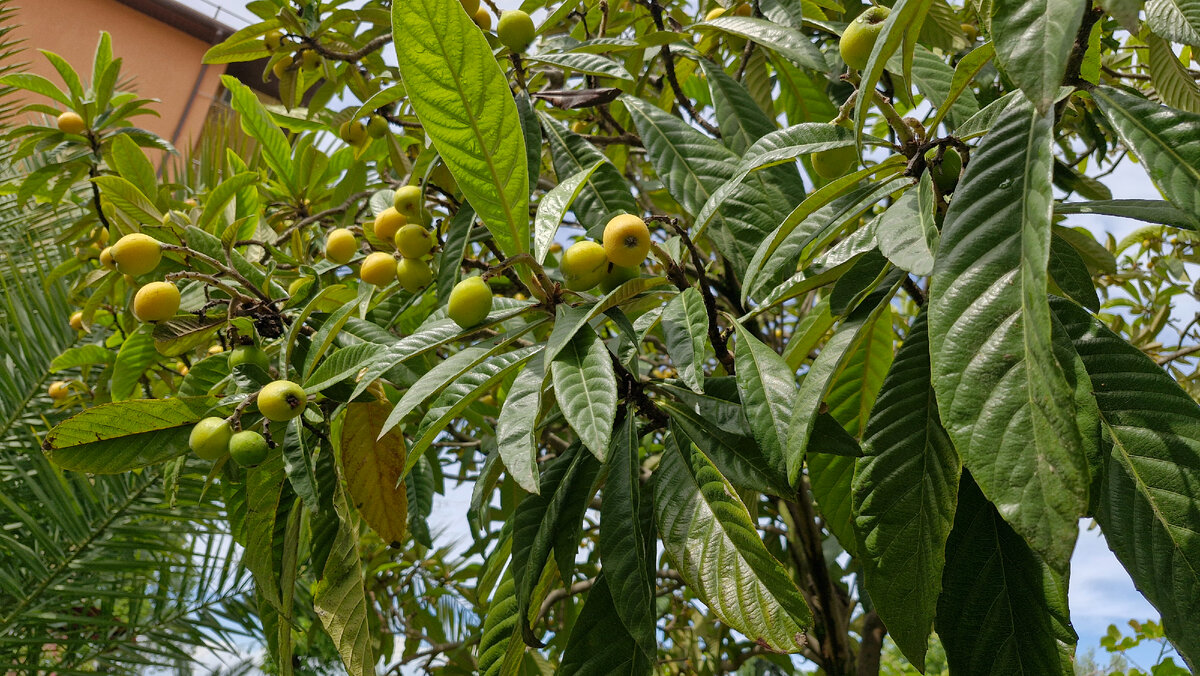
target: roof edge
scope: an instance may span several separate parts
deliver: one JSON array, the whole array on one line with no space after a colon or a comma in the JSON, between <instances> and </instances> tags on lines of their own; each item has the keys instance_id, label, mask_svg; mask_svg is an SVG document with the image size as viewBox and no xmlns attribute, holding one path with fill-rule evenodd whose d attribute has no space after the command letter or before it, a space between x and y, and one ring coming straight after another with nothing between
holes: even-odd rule
<instances>
[{"instance_id":1,"label":"roof edge","mask_svg":"<svg viewBox=\"0 0 1200 676\"><path fill-rule=\"evenodd\" d=\"M217 44L236 31L232 28L217 20L174 0L116 0L120 3L155 19L191 36L210 44Z\"/></svg>"}]
</instances>

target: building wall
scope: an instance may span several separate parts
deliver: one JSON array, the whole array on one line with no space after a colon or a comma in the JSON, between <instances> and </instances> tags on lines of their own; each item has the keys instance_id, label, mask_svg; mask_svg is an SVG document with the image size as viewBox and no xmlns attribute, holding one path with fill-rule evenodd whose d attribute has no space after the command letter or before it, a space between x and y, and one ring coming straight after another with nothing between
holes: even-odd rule
<instances>
[{"instance_id":1,"label":"building wall","mask_svg":"<svg viewBox=\"0 0 1200 676\"><path fill-rule=\"evenodd\" d=\"M25 40L21 59L27 62L30 71L44 76L61 86L61 80L51 65L37 50L46 49L61 55L78 71L85 82L90 80L93 55L102 30L111 33L114 55L123 59L122 68L123 79L131 79L129 88L145 98L160 99L153 107L162 117L146 116L133 118L134 125L151 130L181 148L189 148L199 135L207 112L219 89L219 77L225 70L224 65L202 66L202 57L210 44L113 0L16 0L17 8L15 37Z\"/></svg>"}]
</instances>

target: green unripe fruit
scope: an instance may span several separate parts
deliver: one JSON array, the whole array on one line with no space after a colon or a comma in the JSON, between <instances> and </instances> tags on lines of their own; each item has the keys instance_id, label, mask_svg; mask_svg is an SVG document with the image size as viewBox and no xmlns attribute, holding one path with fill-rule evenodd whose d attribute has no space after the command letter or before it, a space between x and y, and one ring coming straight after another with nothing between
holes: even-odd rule
<instances>
[{"instance_id":1,"label":"green unripe fruit","mask_svg":"<svg viewBox=\"0 0 1200 676\"><path fill-rule=\"evenodd\" d=\"M301 65L304 70L311 71L320 67L322 61L322 57L315 50L309 49L301 51Z\"/></svg>"},{"instance_id":2,"label":"green unripe fruit","mask_svg":"<svg viewBox=\"0 0 1200 676\"><path fill-rule=\"evenodd\" d=\"M266 352L262 349L254 345L239 345L232 350L229 357L229 366L231 369L242 364L250 364L256 366L265 372L269 371L270 360Z\"/></svg>"},{"instance_id":3,"label":"green unripe fruit","mask_svg":"<svg viewBox=\"0 0 1200 676\"><path fill-rule=\"evenodd\" d=\"M421 207L423 202L421 189L413 185L406 185L396 190L393 200L393 206L395 210L406 217L408 221L419 222L420 218Z\"/></svg>"},{"instance_id":4,"label":"green unripe fruit","mask_svg":"<svg viewBox=\"0 0 1200 676\"><path fill-rule=\"evenodd\" d=\"M397 265L396 274L401 287L410 292L416 293L432 282L432 272L429 266L425 261L415 258L405 257Z\"/></svg>"},{"instance_id":5,"label":"green unripe fruit","mask_svg":"<svg viewBox=\"0 0 1200 676\"><path fill-rule=\"evenodd\" d=\"M532 19L526 12L519 10L512 10L503 12L497 25L497 35L502 44L515 52L520 52L526 49L533 40L536 30Z\"/></svg>"},{"instance_id":6,"label":"green unripe fruit","mask_svg":"<svg viewBox=\"0 0 1200 676\"><path fill-rule=\"evenodd\" d=\"M451 292L448 303L448 316L464 330L478 325L486 319L492 307L493 297L491 289L481 277L470 277L458 283Z\"/></svg>"},{"instance_id":7,"label":"green unripe fruit","mask_svg":"<svg viewBox=\"0 0 1200 676\"><path fill-rule=\"evenodd\" d=\"M601 292L608 293L614 290L625 282L638 277L641 273L637 267L610 265L608 270L600 283Z\"/></svg>"},{"instance_id":8,"label":"green unripe fruit","mask_svg":"<svg viewBox=\"0 0 1200 676\"><path fill-rule=\"evenodd\" d=\"M268 32L263 36L264 45L268 51L275 51L281 46L284 35L283 31L276 29Z\"/></svg>"},{"instance_id":9,"label":"green unripe fruit","mask_svg":"<svg viewBox=\"0 0 1200 676\"><path fill-rule=\"evenodd\" d=\"M366 128L369 136L377 139L385 136L389 128L387 120L382 116L374 113L370 118Z\"/></svg>"},{"instance_id":10,"label":"green unripe fruit","mask_svg":"<svg viewBox=\"0 0 1200 676\"><path fill-rule=\"evenodd\" d=\"M302 414L307 402L306 396L302 387L296 383L285 380L277 380L268 384L261 389L257 397L257 405L260 412L266 418L273 421L286 421L297 417Z\"/></svg>"},{"instance_id":11,"label":"green unripe fruit","mask_svg":"<svg viewBox=\"0 0 1200 676\"><path fill-rule=\"evenodd\" d=\"M962 157L954 147L946 147L940 163L936 161L937 149L933 148L926 152L925 157L932 179L942 194L952 193L956 188L962 168Z\"/></svg>"},{"instance_id":12,"label":"green unripe fruit","mask_svg":"<svg viewBox=\"0 0 1200 676\"><path fill-rule=\"evenodd\" d=\"M342 140L353 146L358 146L362 145L366 142L367 136L366 128L360 120L348 120L339 127L339 135Z\"/></svg>"},{"instance_id":13,"label":"green unripe fruit","mask_svg":"<svg viewBox=\"0 0 1200 676\"><path fill-rule=\"evenodd\" d=\"M402 256L406 258L417 259L422 257L429 253L433 246L431 235L421 224L409 223L400 228L395 235L394 241Z\"/></svg>"},{"instance_id":14,"label":"green unripe fruit","mask_svg":"<svg viewBox=\"0 0 1200 676\"><path fill-rule=\"evenodd\" d=\"M839 44L839 50L842 58L848 66L857 70L864 70L875 44L882 30L883 25L890 13L890 9L882 6L872 6L863 12L848 25L841 37Z\"/></svg>"},{"instance_id":15,"label":"green unripe fruit","mask_svg":"<svg viewBox=\"0 0 1200 676\"><path fill-rule=\"evenodd\" d=\"M584 291L597 285L604 277L607 272L609 260L605 252L605 248L595 242L587 241L580 241L572 245L564 253L561 260L560 266L567 288L574 291Z\"/></svg>"},{"instance_id":16,"label":"green unripe fruit","mask_svg":"<svg viewBox=\"0 0 1200 676\"><path fill-rule=\"evenodd\" d=\"M228 450L232 432L230 425L225 419L217 417L209 417L199 421L193 428L189 436L189 448L200 458L211 461L223 456Z\"/></svg>"},{"instance_id":17,"label":"green unripe fruit","mask_svg":"<svg viewBox=\"0 0 1200 676\"><path fill-rule=\"evenodd\" d=\"M228 444L228 451L235 462L244 467L252 467L256 466L265 460L269 451L268 443L262 435L254 431L241 431L232 435Z\"/></svg>"}]
</instances>

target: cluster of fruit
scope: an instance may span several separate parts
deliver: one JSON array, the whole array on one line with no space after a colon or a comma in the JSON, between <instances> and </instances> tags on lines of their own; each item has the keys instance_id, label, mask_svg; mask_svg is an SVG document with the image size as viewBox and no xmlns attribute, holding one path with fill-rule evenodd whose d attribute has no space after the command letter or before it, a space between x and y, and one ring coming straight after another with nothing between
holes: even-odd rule
<instances>
[{"instance_id":1,"label":"cluster of fruit","mask_svg":"<svg viewBox=\"0 0 1200 676\"><path fill-rule=\"evenodd\" d=\"M560 262L566 288L575 291L584 291L599 285L602 291L611 291L625 281L638 276L638 266L645 260L650 248L649 230L645 222L637 215L623 214L612 218L603 230L602 244L585 240L574 243L564 253Z\"/></svg>"},{"instance_id":2,"label":"cluster of fruit","mask_svg":"<svg viewBox=\"0 0 1200 676\"><path fill-rule=\"evenodd\" d=\"M403 186L395 192L392 206L380 212L369 227L377 239L385 243L393 243L400 260L391 252L375 251L365 257L359 268L359 276L362 281L381 287L397 280L406 291L416 293L433 281L433 273L426 259L437 245L435 235L422 224L421 203L421 190L415 186ZM325 257L332 262L343 265L349 263L358 251L358 243L353 232L340 228L331 231L326 238Z\"/></svg>"},{"instance_id":3,"label":"cluster of fruit","mask_svg":"<svg viewBox=\"0 0 1200 676\"><path fill-rule=\"evenodd\" d=\"M497 36L502 44L514 52L522 52L531 44L536 33L535 26L529 14L524 11L519 10L502 11L496 30ZM465 11L482 30L489 31L492 25L492 20L487 7L480 7L480 0L460 0Z\"/></svg>"},{"instance_id":4,"label":"cluster of fruit","mask_svg":"<svg viewBox=\"0 0 1200 676\"><path fill-rule=\"evenodd\" d=\"M306 71L315 71L321 67L323 60L321 55L312 48L302 48L297 50L297 44L287 37L282 30L272 30L264 35L263 42L268 51L273 53L280 52L289 52L277 60L272 66L272 70L277 77L282 78L287 71L297 66Z\"/></svg>"},{"instance_id":5,"label":"cluster of fruit","mask_svg":"<svg viewBox=\"0 0 1200 676\"><path fill-rule=\"evenodd\" d=\"M273 444L261 433L251 430L240 430L240 415L236 413L229 418L211 417L202 419L193 427L189 437L189 447L199 457L206 460L216 460L228 453L232 459L240 465L248 467L257 465L265 460ZM264 430L268 421L285 422L301 416L307 404L307 397L300 385L288 380L276 380L262 387L255 397L255 403L264 420ZM251 346L252 350L262 351Z\"/></svg>"}]
</instances>

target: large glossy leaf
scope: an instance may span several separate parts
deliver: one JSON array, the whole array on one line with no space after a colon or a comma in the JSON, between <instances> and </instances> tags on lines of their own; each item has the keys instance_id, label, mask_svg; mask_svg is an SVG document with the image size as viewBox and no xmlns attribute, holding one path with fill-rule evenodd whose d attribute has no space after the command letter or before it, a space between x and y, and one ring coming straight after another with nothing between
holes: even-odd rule
<instances>
[{"instance_id":1,"label":"large glossy leaf","mask_svg":"<svg viewBox=\"0 0 1200 676\"><path fill-rule=\"evenodd\" d=\"M942 582L943 592L937 607L936 632L944 645L951 672L985 676L1070 676L1075 673L1072 664L1076 637L1069 620L1066 578L1040 559L985 497L967 472L962 473L954 524L946 545L946 563Z\"/></svg>"},{"instance_id":2,"label":"large glossy leaf","mask_svg":"<svg viewBox=\"0 0 1200 676\"><path fill-rule=\"evenodd\" d=\"M642 520L642 500L641 467L637 416L627 409L624 418L615 432L608 455L608 471L601 504L599 550L604 572L612 580L613 590L612 604L625 632L632 638L642 660L653 661L657 656L654 565L656 557L653 548L647 548L647 541L653 543L653 537L647 538Z\"/></svg>"},{"instance_id":3,"label":"large glossy leaf","mask_svg":"<svg viewBox=\"0 0 1200 676\"><path fill-rule=\"evenodd\" d=\"M546 381L543 360L544 352L533 357L515 379L507 394L497 422L496 437L499 455L510 475L519 486L532 493L539 493L538 479L536 427L541 404L541 397Z\"/></svg>"},{"instance_id":4,"label":"large glossy leaf","mask_svg":"<svg viewBox=\"0 0 1200 676\"><path fill-rule=\"evenodd\" d=\"M994 0L991 25L998 66L1026 95L1040 113L1045 114L1054 101L1065 74L1067 62L1087 4L1086 0Z\"/></svg>"},{"instance_id":5,"label":"large glossy leaf","mask_svg":"<svg viewBox=\"0 0 1200 676\"><path fill-rule=\"evenodd\" d=\"M1148 35L1146 39L1149 55L1148 63L1151 77L1158 97L1163 103L1174 108L1193 113L1200 113L1200 87L1184 65L1175 55L1169 43L1153 35Z\"/></svg>"},{"instance_id":6,"label":"large glossy leaf","mask_svg":"<svg viewBox=\"0 0 1200 676\"><path fill-rule=\"evenodd\" d=\"M866 588L889 634L912 664L923 668L928 639L934 621L945 559L945 544L953 522L962 462L940 422L930 380L926 315L921 314L913 324L890 369L867 423L863 449L864 457L857 461L853 483L853 511Z\"/></svg>"},{"instance_id":7,"label":"large glossy leaf","mask_svg":"<svg viewBox=\"0 0 1200 676\"><path fill-rule=\"evenodd\" d=\"M738 390L752 431L768 464L778 468L784 467L785 448L788 439L789 425L796 395L795 373L775 350L764 344L738 322L734 326L737 338L734 352Z\"/></svg>"},{"instance_id":8,"label":"large glossy leaf","mask_svg":"<svg viewBox=\"0 0 1200 676\"><path fill-rule=\"evenodd\" d=\"M550 364L550 369L556 398L563 415L585 446L602 462L607 452L616 413L617 391L612 355L595 331L585 327L559 353Z\"/></svg>"},{"instance_id":9,"label":"large glossy leaf","mask_svg":"<svg viewBox=\"0 0 1200 676\"><path fill-rule=\"evenodd\" d=\"M525 142L516 105L506 79L483 35L459 3L452 0L413 0L392 4L393 33L408 37L393 44L410 104L468 201L506 255L529 251L528 170Z\"/></svg>"},{"instance_id":10,"label":"large glossy leaf","mask_svg":"<svg viewBox=\"0 0 1200 676\"><path fill-rule=\"evenodd\" d=\"M406 448L403 434L394 429L380 437L379 433L389 412L387 403L349 403L342 424L341 445L341 462L347 493L365 522L387 543L397 546L403 542L407 522L408 502L403 476L406 463Z\"/></svg>"},{"instance_id":11,"label":"large glossy leaf","mask_svg":"<svg viewBox=\"0 0 1200 676\"><path fill-rule=\"evenodd\" d=\"M856 352L871 339L875 323L884 311L888 310L888 304L899 283L889 288L877 291L866 299L839 326L837 330L825 345L807 373L797 393L790 423L785 459L789 481L794 485L799 477L817 416L831 389Z\"/></svg>"},{"instance_id":12,"label":"large glossy leaf","mask_svg":"<svg viewBox=\"0 0 1200 676\"><path fill-rule=\"evenodd\" d=\"M519 611L518 616L522 637L527 644L534 646L541 645L529 624L530 610L533 606L535 593L561 530L571 532L578 529L578 523L569 523L568 515L581 515L591 498L590 489L600 468L594 456L575 443L553 461L542 474L539 493L526 496L517 507L513 517L513 538L512 565ZM578 546L577 537L572 546Z\"/></svg>"},{"instance_id":13,"label":"large glossy leaf","mask_svg":"<svg viewBox=\"0 0 1200 676\"><path fill-rule=\"evenodd\" d=\"M1200 222L1195 214L1176 207L1169 202L1161 200L1149 200L1129 199L1123 200L1091 201L1058 203L1054 206L1056 214L1098 214L1132 219L1155 224L1163 224L1193 230L1200 230Z\"/></svg>"},{"instance_id":14,"label":"large glossy leaf","mask_svg":"<svg viewBox=\"0 0 1200 676\"><path fill-rule=\"evenodd\" d=\"M257 466L247 470L244 490L246 504L244 553L241 561L253 575L257 593L267 602L267 607L282 612L282 606L279 581L279 558L276 554L276 535L287 518L288 505L285 496L291 495L287 487L282 455L273 455Z\"/></svg>"},{"instance_id":15,"label":"large glossy leaf","mask_svg":"<svg viewBox=\"0 0 1200 676\"><path fill-rule=\"evenodd\" d=\"M479 673L485 676L500 676L513 673L514 665L518 665L525 645L517 635L518 615L518 605L515 593L515 584L511 574L504 577L490 603L483 621L478 653L478 661Z\"/></svg>"},{"instance_id":16,"label":"large glossy leaf","mask_svg":"<svg viewBox=\"0 0 1200 676\"><path fill-rule=\"evenodd\" d=\"M704 365L708 358L708 316L701 293L690 287L671 299L663 309L661 323L668 352L683 382L698 393L703 393Z\"/></svg>"},{"instance_id":17,"label":"large glossy leaf","mask_svg":"<svg viewBox=\"0 0 1200 676\"><path fill-rule=\"evenodd\" d=\"M1200 47L1200 3L1196 0L1147 0L1145 4L1146 21L1151 30L1157 35L1172 41Z\"/></svg>"},{"instance_id":18,"label":"large glossy leaf","mask_svg":"<svg viewBox=\"0 0 1200 676\"><path fill-rule=\"evenodd\" d=\"M665 400L659 404L672 418L672 430L679 445L685 445L689 439L703 453L729 483L739 490L747 490L780 497L791 497L794 493L780 469L768 463L748 429L731 430L708 405L713 398L704 397L700 405L690 406L686 398L682 404ZM742 419L742 426L748 428L748 424Z\"/></svg>"},{"instance_id":19,"label":"large glossy leaf","mask_svg":"<svg viewBox=\"0 0 1200 676\"><path fill-rule=\"evenodd\" d=\"M939 110L947 109L950 125L954 126L978 112L979 105L973 92L968 88L956 88L956 70L950 66L941 58L923 46L918 45L913 53L912 77L914 82L927 101Z\"/></svg>"},{"instance_id":20,"label":"large glossy leaf","mask_svg":"<svg viewBox=\"0 0 1200 676\"><path fill-rule=\"evenodd\" d=\"M1051 233L1051 118L1039 116L1027 102L1011 106L974 155L946 217L931 285L929 316L933 380L942 421L975 479L1005 517L1056 570L1066 571L1077 533L1077 519L1084 514L1089 494L1085 448L1067 378L1053 351L1047 292L1047 265Z\"/></svg>"},{"instance_id":21,"label":"large glossy leaf","mask_svg":"<svg viewBox=\"0 0 1200 676\"><path fill-rule=\"evenodd\" d=\"M625 213L637 213L639 208L629 185L615 166L611 164L599 150L581 136L567 129L563 123L548 115L541 114L542 129L550 146L550 153L555 173L561 182L590 167L596 167L591 175L584 183L574 202L573 211L577 220L590 236L598 239L602 234L603 228L612 217Z\"/></svg>"},{"instance_id":22,"label":"large glossy leaf","mask_svg":"<svg viewBox=\"0 0 1200 676\"><path fill-rule=\"evenodd\" d=\"M1145 99L1110 88L1101 87L1093 90L1093 96L1127 147L1136 155L1154 183L1166 198L1188 213L1194 214L1200 211L1200 115L1174 110Z\"/></svg>"},{"instance_id":23,"label":"large glossy leaf","mask_svg":"<svg viewBox=\"0 0 1200 676\"><path fill-rule=\"evenodd\" d=\"M368 605L359 553L358 519L351 512L340 485L334 494L334 506L341 521L320 578L313 586L313 605L326 631L336 647L349 676L366 676L375 674L375 659L368 620Z\"/></svg>"},{"instance_id":24,"label":"large glossy leaf","mask_svg":"<svg viewBox=\"0 0 1200 676\"><path fill-rule=\"evenodd\" d=\"M55 464L65 469L101 474L120 473L160 463L188 452L188 438L192 425L209 414L216 401L207 397L182 397L162 400L135 400L106 404L87 409L59 424L48 433L43 442L43 448Z\"/></svg>"},{"instance_id":25,"label":"large glossy leaf","mask_svg":"<svg viewBox=\"0 0 1200 676\"><path fill-rule=\"evenodd\" d=\"M544 262L560 224L573 203L580 194L595 171L602 165L604 161L598 161L593 164L567 177L543 196L538 204L535 220L534 239L534 254L539 263Z\"/></svg>"},{"instance_id":26,"label":"large glossy leaf","mask_svg":"<svg viewBox=\"0 0 1200 676\"><path fill-rule=\"evenodd\" d=\"M288 186L294 187L294 170L290 145L281 130L252 90L231 75L221 75L222 84L231 92L231 105L240 115L242 129L256 140L259 145L261 155L269 168Z\"/></svg>"},{"instance_id":27,"label":"large glossy leaf","mask_svg":"<svg viewBox=\"0 0 1200 676\"><path fill-rule=\"evenodd\" d=\"M668 437L655 477L655 513L664 550L690 589L725 623L753 641L779 652L797 652L804 643L803 632L812 624L812 615L794 582L780 563L773 558L759 538L753 521L736 492L706 457L688 443L676 444L673 435Z\"/></svg>"},{"instance_id":28,"label":"large glossy leaf","mask_svg":"<svg viewBox=\"0 0 1200 676\"><path fill-rule=\"evenodd\" d=\"M911 67L913 50L923 22L931 4L931 0L897 0L880 30L878 37L875 41L866 65L861 75L859 90L863 92L870 92L874 91L891 56L904 44L902 59L904 80L908 80ZM857 98L855 105L855 135L861 137L866 121L868 111L874 103L873 97L864 95Z\"/></svg>"},{"instance_id":29,"label":"large glossy leaf","mask_svg":"<svg viewBox=\"0 0 1200 676\"><path fill-rule=\"evenodd\" d=\"M676 117L641 100L627 97L625 101L657 174L670 194L690 213L698 214L717 189L732 178L737 159L735 153ZM764 237L776 227L792 206L791 200L758 175L737 186L716 212L712 226L707 233L737 272L743 271Z\"/></svg>"},{"instance_id":30,"label":"large glossy leaf","mask_svg":"<svg viewBox=\"0 0 1200 676\"><path fill-rule=\"evenodd\" d=\"M1194 629L1200 625L1200 533L1195 528L1196 515L1200 512L1200 407L1164 370L1079 307L1065 300L1053 299L1051 307L1084 361L1111 446L1097 516L1107 541L1140 590L1161 613L1165 632L1193 668L1200 663L1200 637Z\"/></svg>"},{"instance_id":31,"label":"large glossy leaf","mask_svg":"<svg viewBox=\"0 0 1200 676\"><path fill-rule=\"evenodd\" d=\"M968 92L971 81L995 55L995 50L992 42L987 42L973 50L959 61L955 67L953 77L945 98L953 103L949 106L941 105L933 119L928 123L927 128L936 132L937 126L954 108L953 104L959 97Z\"/></svg>"},{"instance_id":32,"label":"large glossy leaf","mask_svg":"<svg viewBox=\"0 0 1200 676\"><path fill-rule=\"evenodd\" d=\"M749 39L774 52L804 67L824 72L827 67L823 56L810 39L798 30L763 19L748 17L725 16L694 25L694 30L714 29Z\"/></svg>"},{"instance_id":33,"label":"large glossy leaf","mask_svg":"<svg viewBox=\"0 0 1200 676\"><path fill-rule=\"evenodd\" d=\"M569 636L561 664L555 673L565 676L642 676L651 674L655 657L646 655L623 623L619 612L620 588L610 589L609 577L617 578L616 573L606 566L591 588Z\"/></svg>"},{"instance_id":34,"label":"large glossy leaf","mask_svg":"<svg viewBox=\"0 0 1200 676\"><path fill-rule=\"evenodd\" d=\"M114 364L111 385L112 401L119 401L132 398L139 387L139 381L148 368L156 361L158 357L152 332L154 327L146 323L127 336L126 340L122 343Z\"/></svg>"},{"instance_id":35,"label":"large glossy leaf","mask_svg":"<svg viewBox=\"0 0 1200 676\"><path fill-rule=\"evenodd\" d=\"M939 235L934 216L935 207L932 181L928 172L923 172L920 182L915 189L909 190L881 215L876 231L876 241L880 251L890 261L899 268L924 277L933 271L934 255L937 250Z\"/></svg>"}]
</instances>

